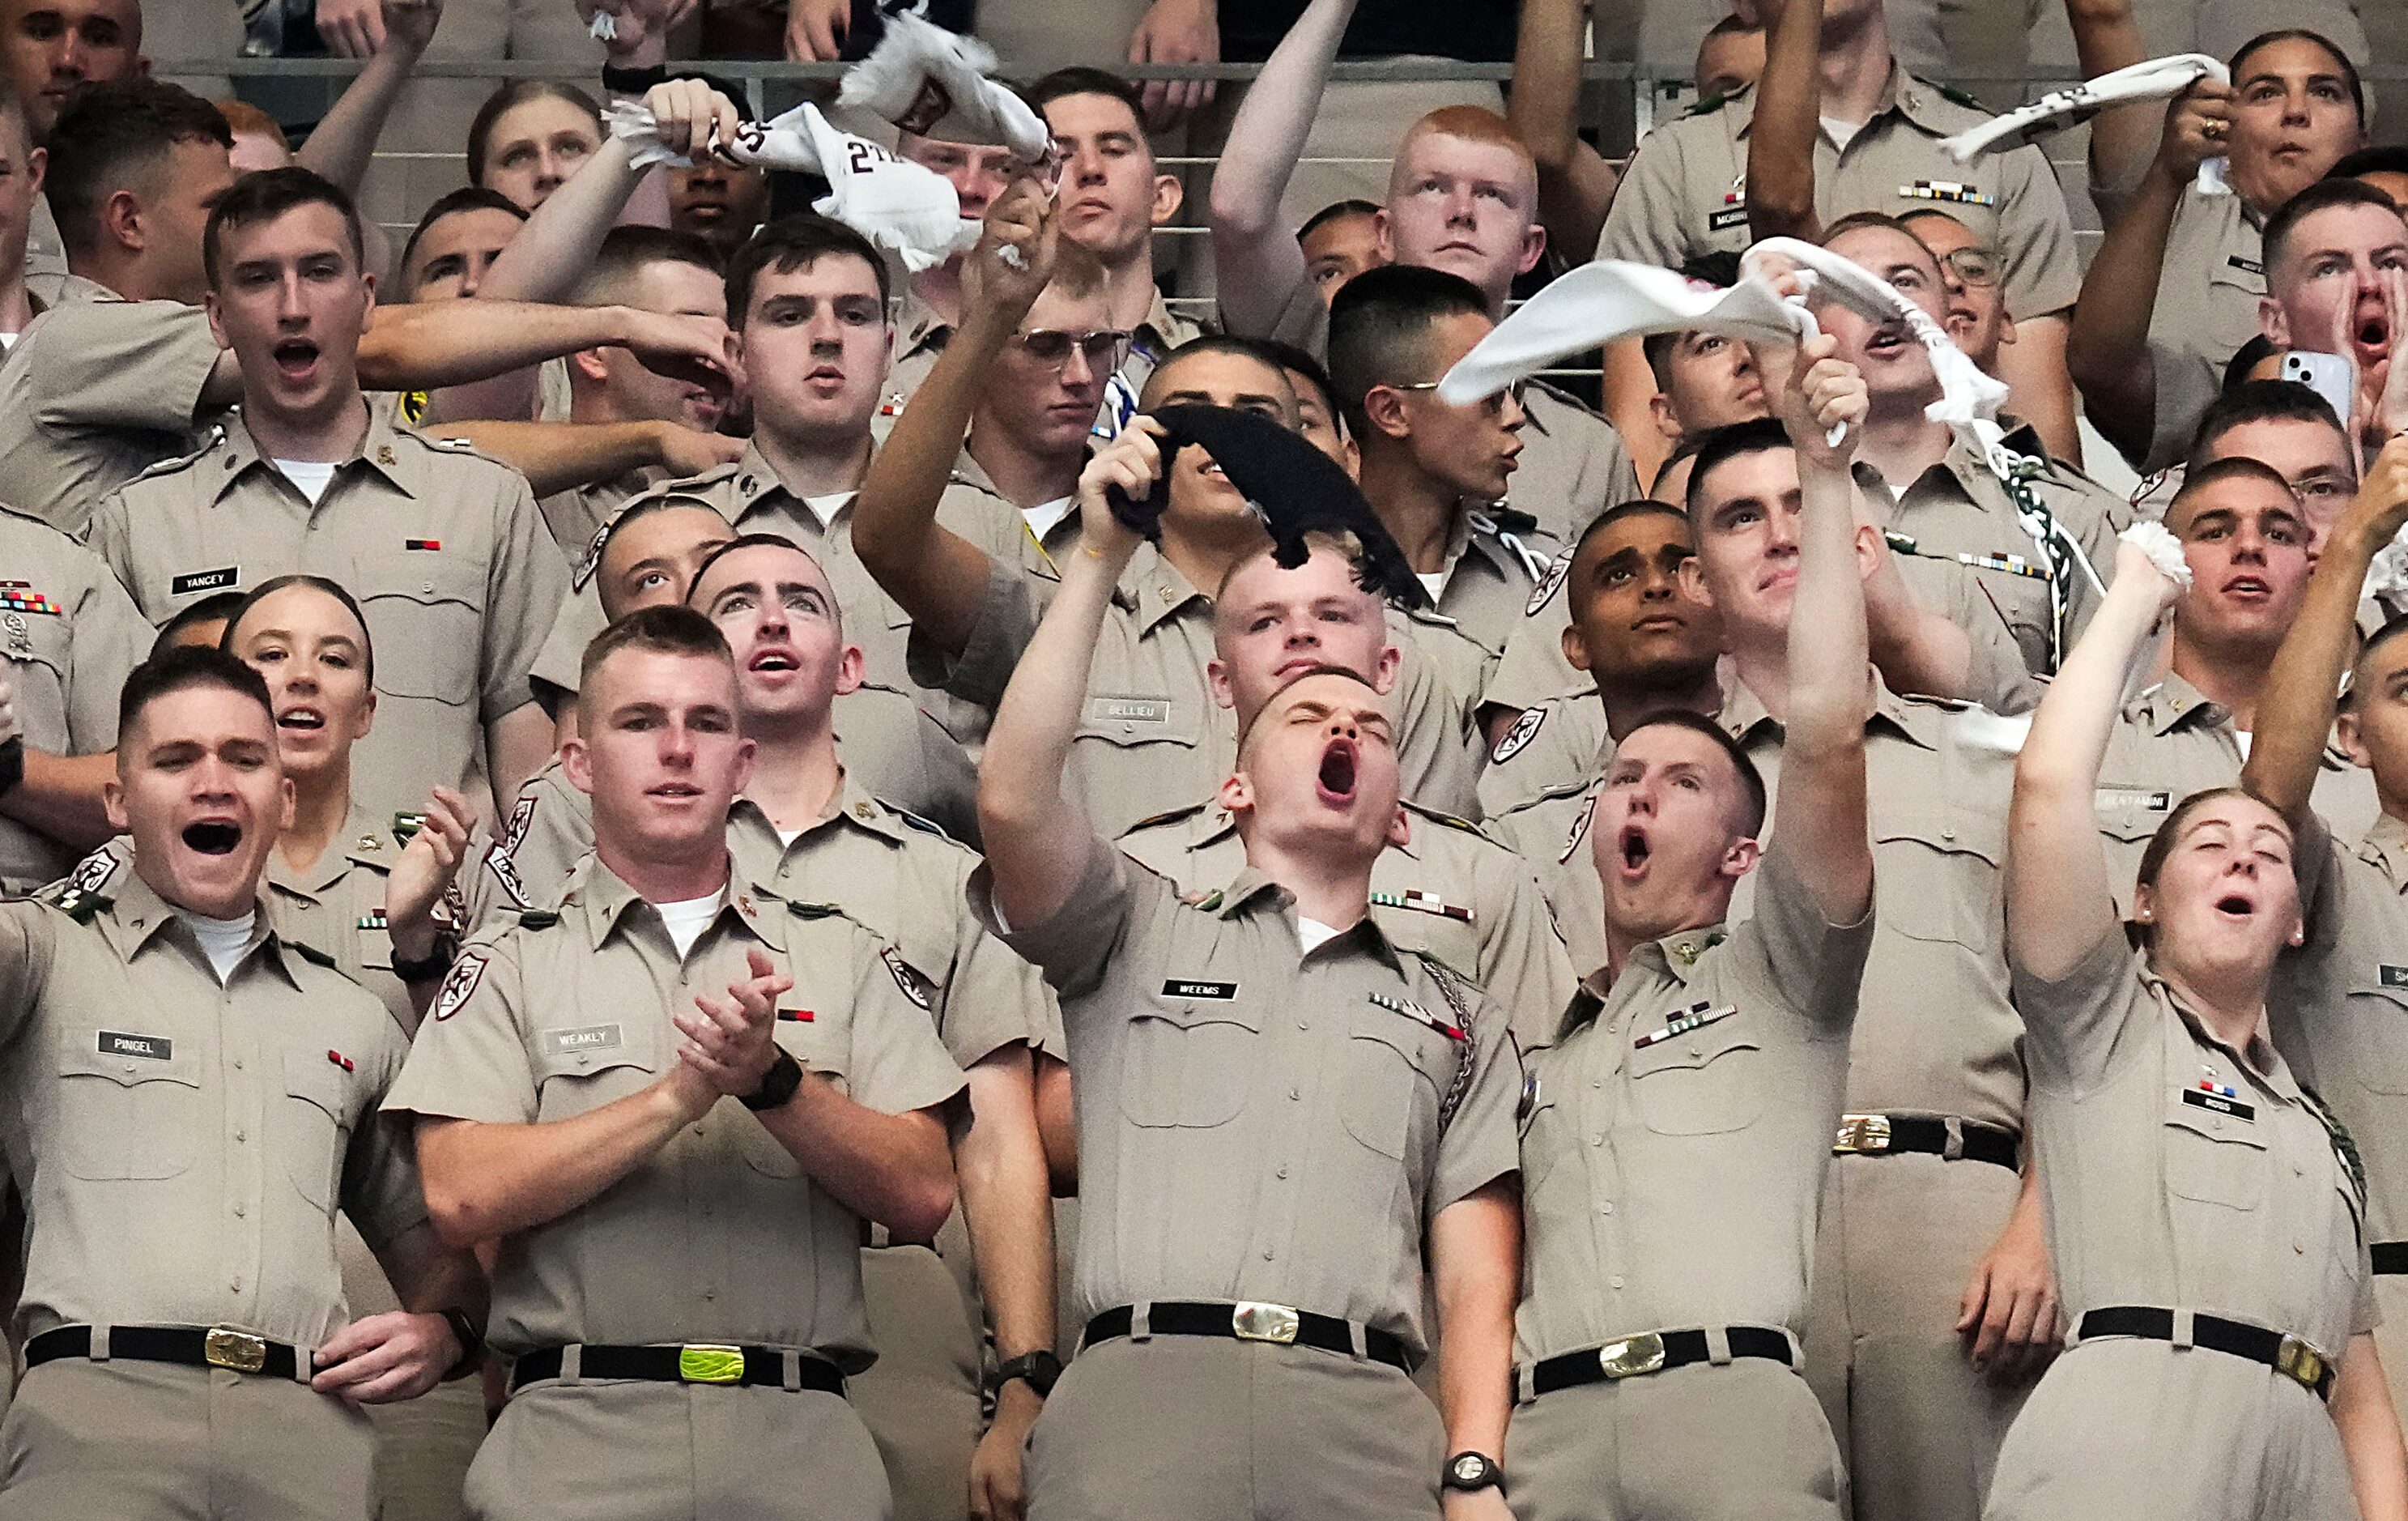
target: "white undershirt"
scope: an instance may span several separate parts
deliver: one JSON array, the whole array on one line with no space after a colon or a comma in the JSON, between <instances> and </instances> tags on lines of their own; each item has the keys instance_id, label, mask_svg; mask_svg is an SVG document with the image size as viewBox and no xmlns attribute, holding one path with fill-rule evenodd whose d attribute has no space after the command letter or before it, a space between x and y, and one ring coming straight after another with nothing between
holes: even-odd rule
<instances>
[{"instance_id":1,"label":"white undershirt","mask_svg":"<svg viewBox=\"0 0 2408 1521\"><path fill-rule=\"evenodd\" d=\"M1847 122L1827 116L1822 116L1819 121L1824 130L1832 139L1836 147L1843 151L1849 144L1853 137L1860 132L1863 124Z\"/></svg>"},{"instance_id":2,"label":"white undershirt","mask_svg":"<svg viewBox=\"0 0 2408 1521\"><path fill-rule=\"evenodd\" d=\"M175 911L193 930L222 985L251 942L255 924L255 911L234 920L212 918L179 909Z\"/></svg>"},{"instance_id":3,"label":"white undershirt","mask_svg":"<svg viewBox=\"0 0 2408 1521\"><path fill-rule=\"evenodd\" d=\"M1297 924L1298 936L1303 951L1308 954L1339 934L1340 930L1315 920L1299 915Z\"/></svg>"},{"instance_id":4,"label":"white undershirt","mask_svg":"<svg viewBox=\"0 0 2408 1521\"><path fill-rule=\"evenodd\" d=\"M1022 515L1040 543L1069 515L1075 504L1075 497L1067 496L1022 509Z\"/></svg>"},{"instance_id":5,"label":"white undershirt","mask_svg":"<svg viewBox=\"0 0 2408 1521\"><path fill-rule=\"evenodd\" d=\"M849 491L824 495L803 497L803 502L824 531L832 529L835 520L854 499L856 493Z\"/></svg>"},{"instance_id":6,"label":"white undershirt","mask_svg":"<svg viewBox=\"0 0 2408 1521\"><path fill-rule=\"evenodd\" d=\"M1449 578L1446 571L1432 573L1416 573L1416 578L1424 586L1434 607L1440 600Z\"/></svg>"},{"instance_id":7,"label":"white undershirt","mask_svg":"<svg viewBox=\"0 0 2408 1521\"><path fill-rule=\"evenodd\" d=\"M804 831L798 829L793 830L780 828L776 830L783 846L791 846L796 839L799 839Z\"/></svg>"},{"instance_id":8,"label":"white undershirt","mask_svg":"<svg viewBox=\"0 0 2408 1521\"><path fill-rule=\"evenodd\" d=\"M0 332L0 352L12 348L20 335L15 332Z\"/></svg>"},{"instance_id":9,"label":"white undershirt","mask_svg":"<svg viewBox=\"0 0 2408 1521\"><path fill-rule=\"evenodd\" d=\"M695 899L658 903L654 905L681 959L725 903L726 892L723 889L707 897Z\"/></svg>"},{"instance_id":10,"label":"white undershirt","mask_svg":"<svg viewBox=\"0 0 2408 1521\"><path fill-rule=\"evenodd\" d=\"M297 461L279 458L274 461L278 468L315 505L322 499L338 466L331 462Z\"/></svg>"}]
</instances>

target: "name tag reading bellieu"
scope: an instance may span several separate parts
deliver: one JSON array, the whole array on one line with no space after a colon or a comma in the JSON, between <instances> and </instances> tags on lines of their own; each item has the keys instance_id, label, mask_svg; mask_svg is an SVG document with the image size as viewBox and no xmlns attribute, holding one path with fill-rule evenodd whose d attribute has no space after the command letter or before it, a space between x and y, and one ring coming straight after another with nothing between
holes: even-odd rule
<instances>
[{"instance_id":1,"label":"name tag reading bellieu","mask_svg":"<svg viewBox=\"0 0 2408 1521\"><path fill-rule=\"evenodd\" d=\"M172 1041L170 1038L101 1030L97 1036L97 1051L98 1055L166 1061L172 1059Z\"/></svg>"},{"instance_id":2,"label":"name tag reading bellieu","mask_svg":"<svg viewBox=\"0 0 2408 1521\"><path fill-rule=\"evenodd\" d=\"M1090 699L1088 706L1089 721L1096 724L1136 724L1157 725L1167 724L1170 716L1170 701L1166 698L1129 696L1098 696Z\"/></svg>"},{"instance_id":3,"label":"name tag reading bellieu","mask_svg":"<svg viewBox=\"0 0 2408 1521\"><path fill-rule=\"evenodd\" d=\"M544 1050L551 1055L564 1055L575 1052L618 1048L622 1043L621 1025L609 1024L578 1028L549 1030L543 1033Z\"/></svg>"}]
</instances>

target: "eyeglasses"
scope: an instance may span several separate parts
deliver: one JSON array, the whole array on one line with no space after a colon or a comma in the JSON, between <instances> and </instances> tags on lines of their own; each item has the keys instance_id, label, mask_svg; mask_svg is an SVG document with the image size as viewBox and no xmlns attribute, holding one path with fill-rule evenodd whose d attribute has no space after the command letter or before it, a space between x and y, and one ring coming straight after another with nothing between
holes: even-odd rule
<instances>
[{"instance_id":1,"label":"eyeglasses","mask_svg":"<svg viewBox=\"0 0 2408 1521\"><path fill-rule=\"evenodd\" d=\"M1988 287L1998 285L2000 278L2000 263L1997 257L1986 251L1969 247L1955 250L1940 256L1940 261L1968 286Z\"/></svg>"},{"instance_id":2,"label":"eyeglasses","mask_svg":"<svg viewBox=\"0 0 2408 1521\"><path fill-rule=\"evenodd\" d=\"M1097 373L1117 370L1126 352L1131 334L1117 330L1098 330L1078 333L1038 328L1014 335L1013 342L1034 362L1058 370L1066 366L1074 350L1083 356L1090 369Z\"/></svg>"},{"instance_id":3,"label":"eyeglasses","mask_svg":"<svg viewBox=\"0 0 2408 1521\"><path fill-rule=\"evenodd\" d=\"M1501 411L1505 402L1509 397L1516 408L1524 408L1527 390L1527 381L1516 380L1499 392L1484 398L1480 404L1493 414ZM1403 393L1435 393L1443 380L1431 380L1420 382L1390 384L1388 388Z\"/></svg>"}]
</instances>

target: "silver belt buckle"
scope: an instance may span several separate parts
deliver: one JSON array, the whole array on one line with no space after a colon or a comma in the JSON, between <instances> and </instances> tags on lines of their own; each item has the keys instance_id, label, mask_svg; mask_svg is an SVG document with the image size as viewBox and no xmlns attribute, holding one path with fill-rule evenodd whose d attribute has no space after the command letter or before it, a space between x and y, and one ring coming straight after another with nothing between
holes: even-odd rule
<instances>
[{"instance_id":1,"label":"silver belt buckle","mask_svg":"<svg viewBox=\"0 0 2408 1521\"><path fill-rule=\"evenodd\" d=\"M1241 1301L1234 1306L1232 1321L1234 1334L1240 1340L1293 1345L1300 1330L1300 1312L1291 1307L1258 1301Z\"/></svg>"},{"instance_id":2,"label":"silver belt buckle","mask_svg":"<svg viewBox=\"0 0 2408 1521\"><path fill-rule=\"evenodd\" d=\"M1597 1352L1600 1369L1608 1379L1617 1380L1655 1373L1664 1367L1667 1357L1661 1334L1650 1332L1618 1340L1605 1344Z\"/></svg>"},{"instance_id":3,"label":"silver belt buckle","mask_svg":"<svg viewBox=\"0 0 2408 1521\"><path fill-rule=\"evenodd\" d=\"M1891 1141L1891 1122L1886 1114L1842 1114L1833 1143L1833 1153L1839 1155L1873 1154L1887 1152Z\"/></svg>"}]
</instances>

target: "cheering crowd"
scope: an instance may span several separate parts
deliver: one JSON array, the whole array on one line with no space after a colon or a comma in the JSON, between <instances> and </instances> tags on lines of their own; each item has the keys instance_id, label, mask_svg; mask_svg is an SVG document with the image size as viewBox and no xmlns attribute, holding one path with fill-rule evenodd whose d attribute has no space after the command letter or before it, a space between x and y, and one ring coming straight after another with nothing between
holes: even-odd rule
<instances>
[{"instance_id":1,"label":"cheering crowd","mask_svg":"<svg viewBox=\"0 0 2408 1521\"><path fill-rule=\"evenodd\" d=\"M1899 63L1908 0L1743 0L1703 35L1697 101L1613 162L1578 130L1586 0L1527 0L1462 23L1512 38L1510 90L1334 81L1367 36L1410 32L1385 0L1303 0L1243 91L1070 65L1034 77L916 13L791 0L789 47L856 61L841 83L771 113L667 47L687 0L556 0L605 60L597 88L520 78L474 110L462 187L391 236L358 208L379 146L425 124L414 69L480 0L319 0L319 32L363 65L296 150L271 116L150 78L141 0L0 1L0 1132L13 1241L0 1520L1728 1521L2408 1521L2408 150L2378 146L2353 37L2261 20L2233 50L2157 56L2128 0L2067 0L2083 83L1998 115ZM2105 232L2085 259L2047 145L2079 129ZM1208 54L1155 8L1130 47L1140 63ZM1379 177L1318 162L1330 124L1376 137ZM1210 122L1215 165L1183 181L1175 134Z\"/></svg>"}]
</instances>

